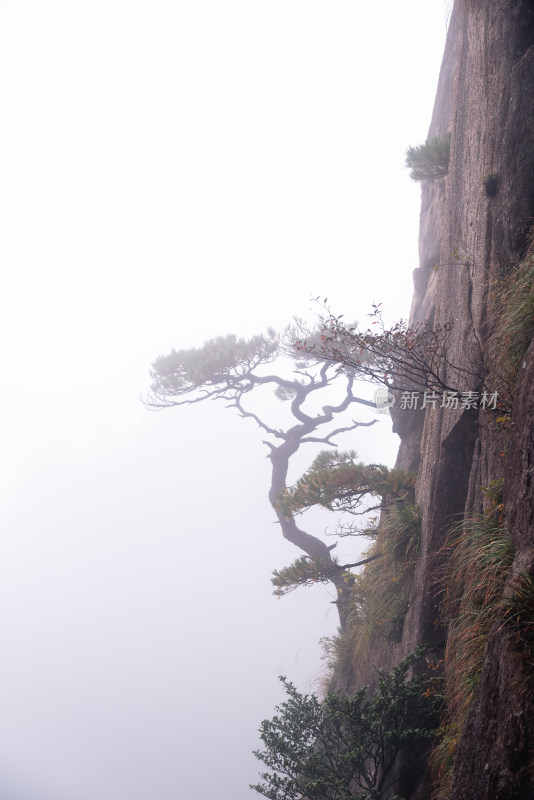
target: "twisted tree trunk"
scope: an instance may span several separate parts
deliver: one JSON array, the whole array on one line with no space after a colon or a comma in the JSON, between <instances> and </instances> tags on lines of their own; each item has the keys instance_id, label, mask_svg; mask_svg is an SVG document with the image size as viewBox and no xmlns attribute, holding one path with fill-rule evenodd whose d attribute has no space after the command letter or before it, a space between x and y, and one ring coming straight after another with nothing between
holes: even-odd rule
<instances>
[{"instance_id":1,"label":"twisted tree trunk","mask_svg":"<svg viewBox=\"0 0 534 800\"><path fill-rule=\"evenodd\" d=\"M288 514L281 510L279 501L287 487L287 476L290 458L299 448L304 438L317 427L317 418L295 425L284 434L284 442L277 446L270 444L270 458L272 465L271 485L268 496L280 524L283 536L309 556L320 568L322 573L331 581L337 592L336 604L338 609L341 629L346 630L351 592L350 582L346 580L348 568L366 563L370 558L351 564L340 565L332 558L331 549L317 537L304 531L297 526L294 515ZM368 426L372 423L352 423Z\"/></svg>"}]
</instances>

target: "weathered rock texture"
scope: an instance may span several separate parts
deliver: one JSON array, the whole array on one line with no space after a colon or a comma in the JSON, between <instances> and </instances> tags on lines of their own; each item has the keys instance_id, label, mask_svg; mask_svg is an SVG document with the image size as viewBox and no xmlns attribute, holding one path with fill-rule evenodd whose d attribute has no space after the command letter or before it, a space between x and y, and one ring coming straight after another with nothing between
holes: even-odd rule
<instances>
[{"instance_id":1,"label":"weathered rock texture","mask_svg":"<svg viewBox=\"0 0 534 800\"><path fill-rule=\"evenodd\" d=\"M450 361L469 368L474 377L457 387L460 391L477 390L477 374L482 379L491 319L491 285L524 257L534 217L534 2L530 0L455 0L429 136L452 133L449 173L444 179L423 185L420 237L420 267L415 272L411 323L427 322L435 327L452 322ZM394 412L394 425L402 440L396 466L410 470L418 466L417 498L423 514L423 536L415 586L404 628L402 655L409 653L420 641L430 642L438 654L443 652L447 633L439 623L439 573L447 527L457 518L481 511L485 502L481 487L506 474L504 508L516 550L513 574L534 568L534 344L528 353L517 386L511 433L498 429L486 411L434 408L420 414L407 410ZM451 800L505 800L534 798L534 697L525 691L525 665L506 627L496 624L488 643L481 682L456 754ZM424 780L412 789L411 798L430 797L430 787ZM488 197L483 182L488 175L495 175L493 196Z\"/></svg>"}]
</instances>

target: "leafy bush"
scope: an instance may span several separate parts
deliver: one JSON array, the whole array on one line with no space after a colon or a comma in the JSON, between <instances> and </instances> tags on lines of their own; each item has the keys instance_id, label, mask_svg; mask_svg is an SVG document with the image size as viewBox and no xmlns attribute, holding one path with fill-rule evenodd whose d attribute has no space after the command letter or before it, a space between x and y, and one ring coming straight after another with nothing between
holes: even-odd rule
<instances>
[{"instance_id":1,"label":"leafy bush","mask_svg":"<svg viewBox=\"0 0 534 800\"><path fill-rule=\"evenodd\" d=\"M410 147L406 153L406 166L411 170L410 177L416 181L432 181L440 178L447 174L449 164L451 135L448 133L442 136L438 136L428 140L424 144L414 147Z\"/></svg>"},{"instance_id":2,"label":"leafy bush","mask_svg":"<svg viewBox=\"0 0 534 800\"><path fill-rule=\"evenodd\" d=\"M261 782L250 787L271 800L380 800L393 784L392 769L396 757L401 749L432 738L435 734L438 700L433 684L426 671L407 679L409 669L423 658L425 647L420 647L389 673L380 670L377 689L371 697L366 686L351 697L330 693L322 701L316 695L303 695L286 679L281 677L288 699L276 708L277 713L272 720L263 720L260 729L260 736L265 749L255 751L254 755L271 771L261 773Z\"/></svg>"}]
</instances>

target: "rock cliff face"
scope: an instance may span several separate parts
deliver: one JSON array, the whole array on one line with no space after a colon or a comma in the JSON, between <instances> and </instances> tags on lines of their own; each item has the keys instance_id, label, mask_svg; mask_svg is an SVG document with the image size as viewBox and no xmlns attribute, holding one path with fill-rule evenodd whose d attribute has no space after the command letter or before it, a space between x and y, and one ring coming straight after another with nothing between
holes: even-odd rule
<instances>
[{"instance_id":1,"label":"rock cliff face","mask_svg":"<svg viewBox=\"0 0 534 800\"><path fill-rule=\"evenodd\" d=\"M415 272L411 323L427 322L435 328L452 322L449 361L482 376L491 320L491 286L525 256L534 219L534 2L530 0L456 0L451 19L429 136L451 132L451 153L448 176L423 186L420 237L420 267ZM503 431L483 409L430 408L422 412L397 408L393 413L394 428L402 438L396 466L408 470L418 469L417 498L423 515L422 540L415 585L404 627L401 654L409 654L420 641L430 642L439 658L446 646L447 630L439 622L440 581L435 580L441 565L445 534L453 520L482 511L486 501L481 488L505 476L504 504L506 519L516 549L512 576L527 571L534 575L534 343L526 355L515 394L511 424ZM508 628L495 624L488 641L480 683L456 752L451 799L502 800L534 798L534 693L524 691L525 663L515 648ZM421 781L411 791L411 798L431 797L429 784ZM494 176L489 193L484 184L488 175ZM478 388L465 382L460 391Z\"/></svg>"}]
</instances>

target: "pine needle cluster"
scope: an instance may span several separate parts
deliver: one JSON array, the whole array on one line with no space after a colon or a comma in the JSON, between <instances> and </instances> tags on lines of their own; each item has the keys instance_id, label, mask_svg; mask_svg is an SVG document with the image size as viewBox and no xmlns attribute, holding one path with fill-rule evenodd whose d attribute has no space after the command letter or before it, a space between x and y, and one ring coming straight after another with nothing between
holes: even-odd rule
<instances>
[{"instance_id":1,"label":"pine needle cluster","mask_svg":"<svg viewBox=\"0 0 534 800\"><path fill-rule=\"evenodd\" d=\"M390 469L382 464L366 464L356 461L357 455L355 451L325 450L318 454L312 464L295 485L286 489L279 503L281 509L288 513L299 513L313 506L318 505L331 511L340 511L352 513L365 513L383 508L387 503L414 494L415 477L400 470ZM371 498L371 506L364 504L365 498Z\"/></svg>"}]
</instances>

